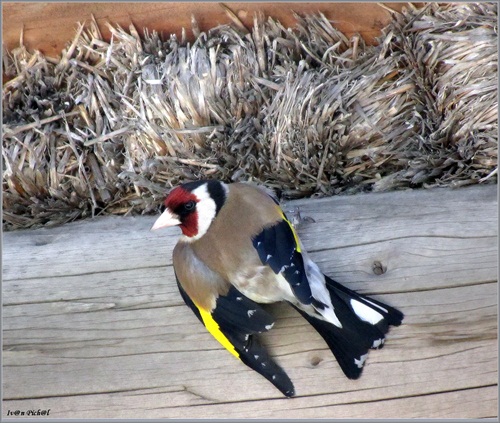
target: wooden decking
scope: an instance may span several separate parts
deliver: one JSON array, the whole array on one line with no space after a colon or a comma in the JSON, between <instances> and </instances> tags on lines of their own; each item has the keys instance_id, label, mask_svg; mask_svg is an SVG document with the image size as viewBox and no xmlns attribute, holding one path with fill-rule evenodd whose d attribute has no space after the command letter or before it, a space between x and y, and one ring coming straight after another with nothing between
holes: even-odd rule
<instances>
[{"instance_id":1,"label":"wooden decking","mask_svg":"<svg viewBox=\"0 0 500 423\"><path fill-rule=\"evenodd\" d=\"M349 196L287 203L286 211L300 205L301 214L315 219L298 227L304 243L323 271L347 286L400 308L406 316L403 326L391 330L385 348L370 353L363 375L357 382L346 379L323 341L299 315L282 303L271 308L279 320L264 340L295 383L297 398L285 399L271 384L228 354L204 329L178 295L171 264L171 253L179 231L149 232L155 217L107 217L65 225L57 228L5 233L3 240L3 418L9 417L7 412L50 409L49 417L60 418L445 418L497 417L497 186L478 186L453 190L441 189ZM377 276L373 270L374 262L380 262L387 272Z\"/></svg>"}]
</instances>

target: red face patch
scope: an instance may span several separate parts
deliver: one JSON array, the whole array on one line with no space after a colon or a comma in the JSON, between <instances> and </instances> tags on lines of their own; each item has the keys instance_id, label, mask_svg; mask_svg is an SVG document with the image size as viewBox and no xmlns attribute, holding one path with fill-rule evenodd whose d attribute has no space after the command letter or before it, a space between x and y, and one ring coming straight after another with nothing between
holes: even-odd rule
<instances>
[{"instance_id":1,"label":"red face patch","mask_svg":"<svg viewBox=\"0 0 500 423\"><path fill-rule=\"evenodd\" d=\"M183 208L192 200L196 203L200 200L191 192L186 190L181 187L178 187L172 190L165 200L165 205L170 211L178 216L181 223L180 227L184 235L190 237L197 235L198 231L198 214L195 209L188 211Z\"/></svg>"},{"instance_id":2,"label":"red face patch","mask_svg":"<svg viewBox=\"0 0 500 423\"><path fill-rule=\"evenodd\" d=\"M174 212L178 207L183 205L192 200L193 201L198 202L197 197L193 193L186 190L181 187L177 187L171 191L165 200L165 206L169 209Z\"/></svg>"},{"instance_id":3,"label":"red face patch","mask_svg":"<svg viewBox=\"0 0 500 423\"><path fill-rule=\"evenodd\" d=\"M187 216L181 219L181 223L180 227L184 236L191 237L196 236L198 233L198 213L195 211L193 212Z\"/></svg>"}]
</instances>

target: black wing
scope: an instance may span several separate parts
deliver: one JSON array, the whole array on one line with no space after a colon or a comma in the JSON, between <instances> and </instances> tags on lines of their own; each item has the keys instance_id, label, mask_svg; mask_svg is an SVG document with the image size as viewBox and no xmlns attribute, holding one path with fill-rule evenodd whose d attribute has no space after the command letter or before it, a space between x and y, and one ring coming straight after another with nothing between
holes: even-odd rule
<instances>
[{"instance_id":1,"label":"black wing","mask_svg":"<svg viewBox=\"0 0 500 423\"><path fill-rule=\"evenodd\" d=\"M276 364L267 352L260 344L254 334L270 330L274 323L274 318L257 304L246 297L235 288L231 287L227 295L218 297L216 301L216 307L211 311L204 310L196 305L189 297L177 280L179 290L183 299L211 334L230 352L248 366L262 375L274 385L285 395L289 397L295 394L293 384L282 368Z\"/></svg>"},{"instance_id":2,"label":"black wing","mask_svg":"<svg viewBox=\"0 0 500 423\"><path fill-rule=\"evenodd\" d=\"M325 340L348 378L355 379L360 376L369 349L382 347L390 325L398 326L402 321L403 315L399 310L350 290L325 275L326 288L329 292L334 311L341 323L341 328L309 314L292 304L299 312L319 333ZM323 304L312 297L298 238L291 224L282 212L282 220L266 228L253 239L253 244L257 251L261 262L270 266L276 274L281 273L288 282L297 298L304 304L312 304L316 309L322 308ZM370 316L374 316L372 322Z\"/></svg>"},{"instance_id":3,"label":"black wing","mask_svg":"<svg viewBox=\"0 0 500 423\"><path fill-rule=\"evenodd\" d=\"M257 252L262 263L270 266L273 271L277 274L281 273L290 285L295 295L302 304L310 304L315 301L312 295L305 269L298 238L291 224L283 213L282 220L271 226L263 229L258 235L253 238L253 245Z\"/></svg>"}]
</instances>

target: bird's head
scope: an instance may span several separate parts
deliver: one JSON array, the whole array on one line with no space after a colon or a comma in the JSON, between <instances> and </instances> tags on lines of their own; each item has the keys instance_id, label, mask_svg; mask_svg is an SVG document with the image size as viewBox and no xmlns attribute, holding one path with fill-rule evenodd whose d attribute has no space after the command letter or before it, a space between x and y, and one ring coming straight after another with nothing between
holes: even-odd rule
<instances>
[{"instance_id":1,"label":"bird's head","mask_svg":"<svg viewBox=\"0 0 500 423\"><path fill-rule=\"evenodd\" d=\"M200 181L187 183L174 188L169 194L164 202L165 210L156 221L151 229L154 230L166 227L175 226L179 225L181 229L186 241L193 241L199 239L206 233L214 219L222 207L226 200L228 192L228 186L220 181L213 180L209 181Z\"/></svg>"}]
</instances>

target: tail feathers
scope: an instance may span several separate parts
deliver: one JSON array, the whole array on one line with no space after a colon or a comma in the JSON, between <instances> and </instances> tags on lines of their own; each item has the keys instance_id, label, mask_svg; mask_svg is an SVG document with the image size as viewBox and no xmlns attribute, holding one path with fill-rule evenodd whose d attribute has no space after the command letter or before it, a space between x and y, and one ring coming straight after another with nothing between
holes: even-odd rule
<instances>
[{"instance_id":1,"label":"tail feathers","mask_svg":"<svg viewBox=\"0 0 500 423\"><path fill-rule=\"evenodd\" d=\"M361 320L366 321L378 327L384 334L388 332L388 326L399 326L404 318L404 314L398 310L381 302L366 296L357 293L349 289L325 275L326 285L330 293L332 300L337 296L341 298Z\"/></svg>"},{"instance_id":2,"label":"tail feathers","mask_svg":"<svg viewBox=\"0 0 500 423\"><path fill-rule=\"evenodd\" d=\"M330 323L312 316L296 307L299 312L318 332L324 339L334 355L345 375L352 380L360 377L369 349L382 347L384 342L384 336L388 331L390 325L399 326L404 316L399 310L348 289L328 277L325 277L327 287L329 291L334 311L343 327L338 327Z\"/></svg>"},{"instance_id":3,"label":"tail feathers","mask_svg":"<svg viewBox=\"0 0 500 423\"><path fill-rule=\"evenodd\" d=\"M340 328L330 323L311 316L305 312L294 306L299 313L309 322L324 339L338 362L345 375L350 379L357 379L361 374L366 355L370 347L366 343L361 336L351 333L349 337L344 328Z\"/></svg>"}]
</instances>

